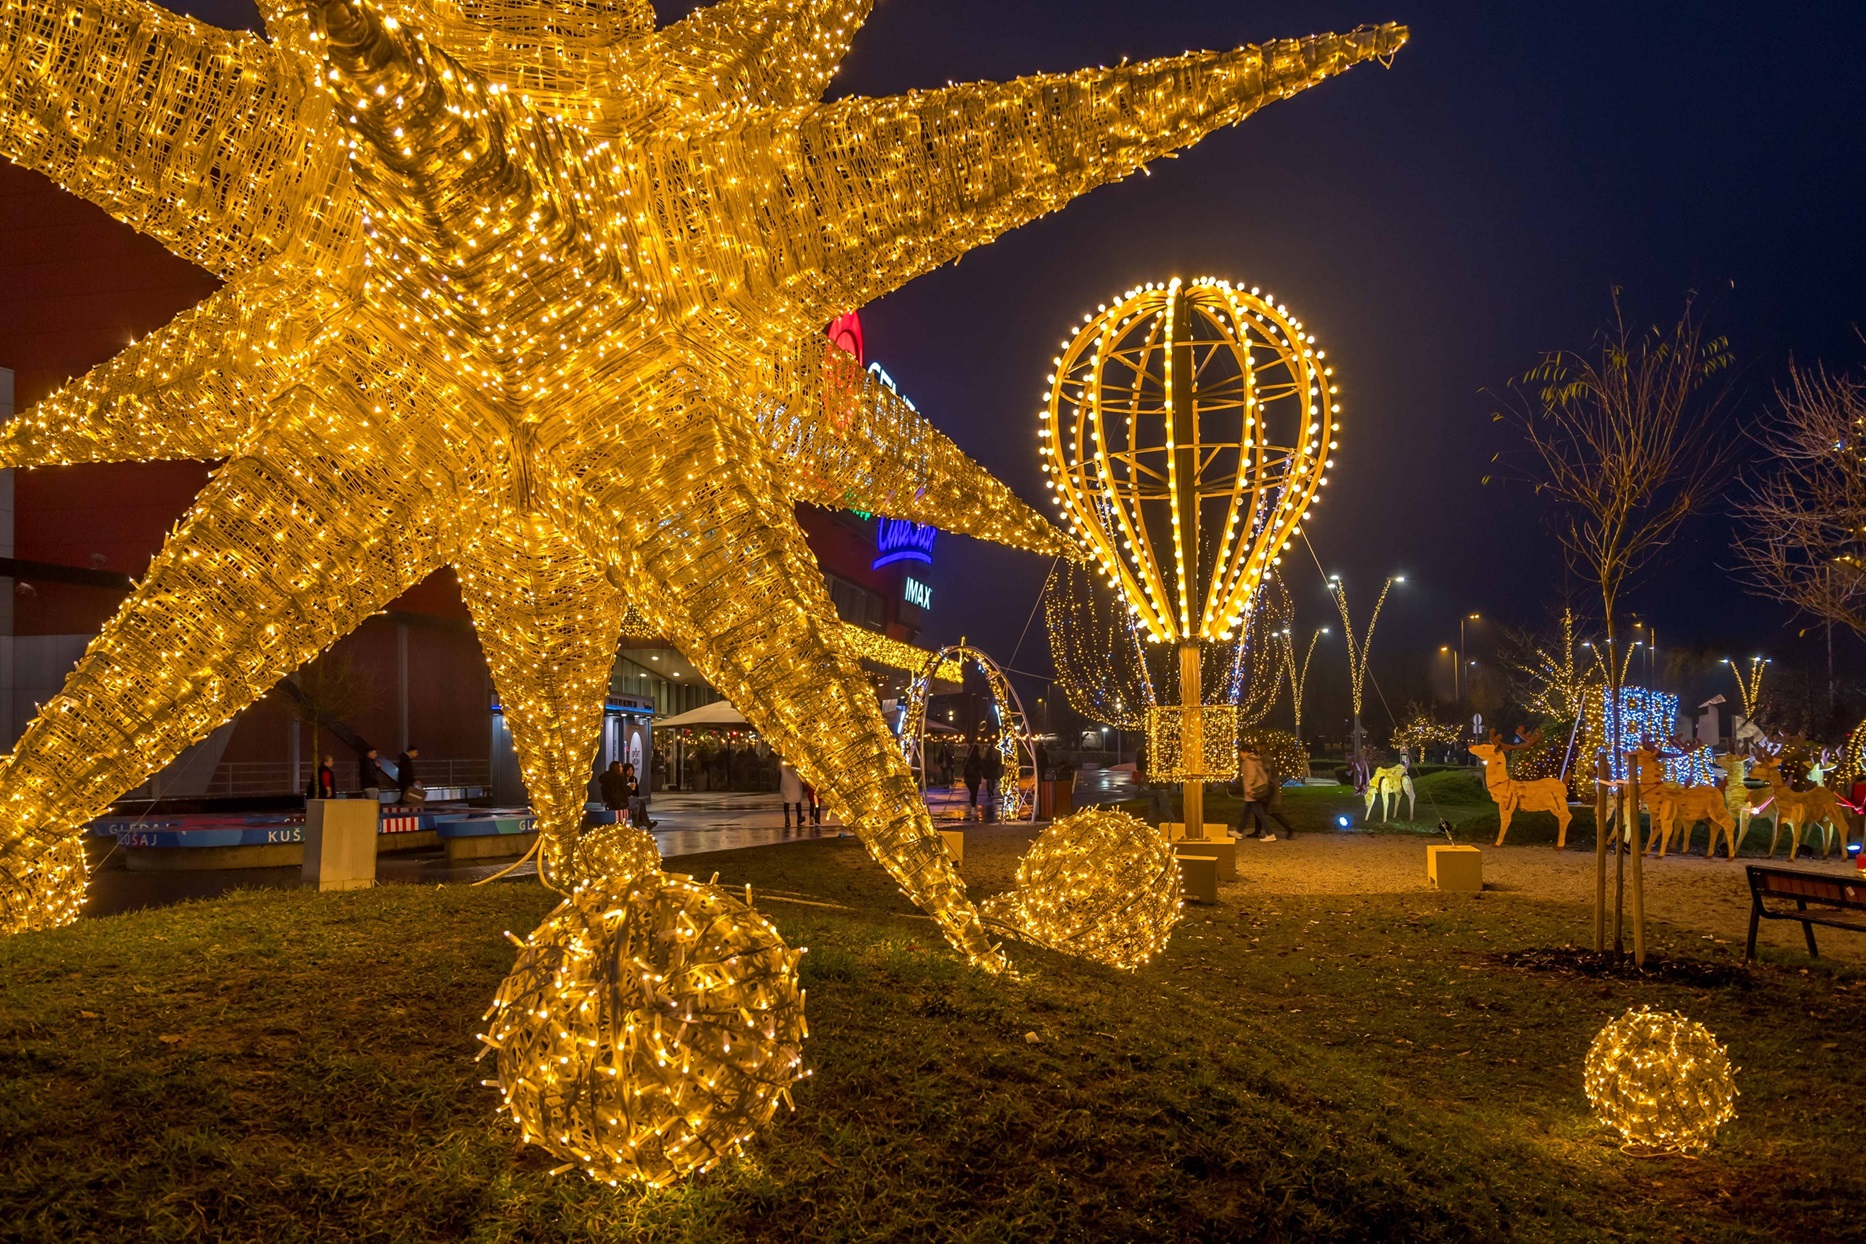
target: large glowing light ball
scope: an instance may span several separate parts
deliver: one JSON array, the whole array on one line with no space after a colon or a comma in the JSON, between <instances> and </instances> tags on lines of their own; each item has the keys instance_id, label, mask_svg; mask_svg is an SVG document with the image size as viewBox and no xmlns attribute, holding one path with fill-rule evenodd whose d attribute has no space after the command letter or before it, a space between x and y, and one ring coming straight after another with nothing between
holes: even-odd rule
<instances>
[{"instance_id":1,"label":"large glowing light ball","mask_svg":"<svg viewBox=\"0 0 1866 1244\"><path fill-rule=\"evenodd\" d=\"M612 890L624 887L636 878L660 871L662 861L656 841L644 830L624 822L595 826L578 837L576 851L580 876L596 883L606 883Z\"/></svg>"},{"instance_id":2,"label":"large glowing light ball","mask_svg":"<svg viewBox=\"0 0 1866 1244\"><path fill-rule=\"evenodd\" d=\"M1598 1118L1621 1135L1625 1146L1662 1151L1689 1151L1707 1147L1719 1126L1735 1116L1734 1070L1725 1051L1708 1029L1681 1014L1640 1007L1608 1023L1594 1039L1585 1062L1585 1091Z\"/></svg>"},{"instance_id":3,"label":"large glowing light ball","mask_svg":"<svg viewBox=\"0 0 1866 1244\"><path fill-rule=\"evenodd\" d=\"M982 909L987 922L1035 944L1124 969L1139 968L1163 951L1182 912L1181 876L1171 845L1160 831L1128 813L1109 809L1089 809L1057 820L1040 834L1018 865L1016 890L988 899Z\"/></svg>"},{"instance_id":4,"label":"large glowing light ball","mask_svg":"<svg viewBox=\"0 0 1866 1244\"><path fill-rule=\"evenodd\" d=\"M804 1076L801 1049L807 1030L797 968L801 956L748 901L718 886L655 871L621 887L592 882L560 905L524 943L487 1016L492 1022L482 1039L494 1054L504 1110L517 1122L523 1138L597 1179L662 1185L710 1168L740 1149L771 1116L793 1082Z\"/></svg>"}]
</instances>

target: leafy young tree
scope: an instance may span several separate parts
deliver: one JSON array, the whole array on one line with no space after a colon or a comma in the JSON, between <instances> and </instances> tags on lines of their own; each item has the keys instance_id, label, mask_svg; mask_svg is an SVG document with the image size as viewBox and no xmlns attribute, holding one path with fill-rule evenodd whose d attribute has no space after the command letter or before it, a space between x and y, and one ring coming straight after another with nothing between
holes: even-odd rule
<instances>
[{"instance_id":1,"label":"leafy young tree","mask_svg":"<svg viewBox=\"0 0 1866 1244\"><path fill-rule=\"evenodd\" d=\"M1688 517L1705 506L1728 471L1732 451L1715 426L1730 393L1727 384L1716 383L1731 363L1727 339L1708 335L1690 297L1675 326L1637 331L1628 324L1617 288L1612 297L1612 318L1585 351L1558 350L1547 353L1528 374L1511 383L1497 418L1517 424L1536 462L1530 477L1573 576L1598 592L1602 609L1608 688L1616 702L1624 674L1617 657L1619 606L1627 589L1662 556ZM1643 907L1635 858L1635 952L1643 959ZM1636 741L1619 739L1617 714L1608 713L1608 748L1620 754ZM1597 889L1596 942L1601 942L1603 889ZM1615 834L1616 876L1621 871L1621 835ZM1619 949L1619 889L1616 884L1615 941Z\"/></svg>"}]
</instances>

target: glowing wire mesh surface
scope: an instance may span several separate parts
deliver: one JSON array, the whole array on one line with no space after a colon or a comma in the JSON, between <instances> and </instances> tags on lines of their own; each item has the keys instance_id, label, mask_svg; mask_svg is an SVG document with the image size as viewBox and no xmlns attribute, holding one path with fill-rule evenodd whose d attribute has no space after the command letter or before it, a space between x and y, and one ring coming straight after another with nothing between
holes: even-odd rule
<instances>
[{"instance_id":1,"label":"glowing wire mesh surface","mask_svg":"<svg viewBox=\"0 0 1866 1244\"><path fill-rule=\"evenodd\" d=\"M792 762L954 943L979 963L998 963L847 644L792 511L798 500L844 505L1057 555L1068 543L821 333L831 319L1107 182L1405 40L1398 26L889 98L815 102L868 8L864 0L717 4L659 32L645 3L524 4L509 0L262 3L268 38L222 31L134 0L72 4L9 0L0 7L0 155L45 173L228 282L201 306L28 410L0 435L0 467L184 457L226 459L126 601L0 769L0 929L70 920L83 896L83 861L70 847L84 822L439 566L457 567L538 809L548 869L577 869L575 798L595 746L600 686L626 619L664 635Z\"/></svg>"}]
</instances>

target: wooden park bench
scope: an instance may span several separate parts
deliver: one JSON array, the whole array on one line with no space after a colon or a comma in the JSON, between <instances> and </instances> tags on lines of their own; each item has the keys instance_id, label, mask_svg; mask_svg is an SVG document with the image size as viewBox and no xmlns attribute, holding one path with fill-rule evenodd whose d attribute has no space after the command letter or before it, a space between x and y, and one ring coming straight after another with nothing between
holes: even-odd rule
<instances>
[{"instance_id":1,"label":"wooden park bench","mask_svg":"<svg viewBox=\"0 0 1866 1244\"><path fill-rule=\"evenodd\" d=\"M1746 962L1754 957L1759 921L1764 918L1797 921L1802 923L1810 957L1819 958L1812 926L1816 924L1866 933L1866 880L1754 864L1746 866L1753 901L1745 956ZM1795 910L1772 909L1765 900L1794 901ZM1831 910L1809 911L1810 902Z\"/></svg>"}]
</instances>

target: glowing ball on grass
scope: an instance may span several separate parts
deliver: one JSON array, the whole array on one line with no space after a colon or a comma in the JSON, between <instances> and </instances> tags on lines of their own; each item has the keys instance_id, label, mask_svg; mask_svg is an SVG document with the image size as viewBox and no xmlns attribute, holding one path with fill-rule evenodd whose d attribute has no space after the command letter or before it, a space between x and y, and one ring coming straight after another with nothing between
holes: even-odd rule
<instances>
[{"instance_id":1,"label":"glowing ball on grass","mask_svg":"<svg viewBox=\"0 0 1866 1244\"><path fill-rule=\"evenodd\" d=\"M1090 809L1059 819L1042 832L1018 864L1016 890L987 900L982 909L986 922L1034 944L1125 969L1137 969L1163 951L1181 914L1181 875L1171 846L1160 831L1126 812L1108 809Z\"/></svg>"},{"instance_id":2,"label":"glowing ball on grass","mask_svg":"<svg viewBox=\"0 0 1866 1244\"><path fill-rule=\"evenodd\" d=\"M1735 1116L1734 1070L1725 1051L1708 1029L1681 1014L1640 1007L1608 1023L1594 1039L1585 1062L1585 1090L1598 1118L1621 1135L1625 1146L1660 1151L1689 1151L1707 1147L1718 1127Z\"/></svg>"},{"instance_id":3,"label":"glowing ball on grass","mask_svg":"<svg viewBox=\"0 0 1866 1244\"><path fill-rule=\"evenodd\" d=\"M739 1149L788 1097L788 1086L803 1075L801 1048L807 1029L797 967L801 957L748 902L719 886L655 871L624 887L592 882L563 903L522 943L517 962L495 996L483 1041L496 1056L497 1086L524 1139L600 1180L661 1185L710 1168Z\"/></svg>"},{"instance_id":4,"label":"glowing ball on grass","mask_svg":"<svg viewBox=\"0 0 1866 1244\"><path fill-rule=\"evenodd\" d=\"M612 889L620 888L637 878L660 870L662 862L655 839L644 830L628 824L615 823L596 826L582 834L577 841L577 861L582 876L607 885Z\"/></svg>"}]
</instances>

